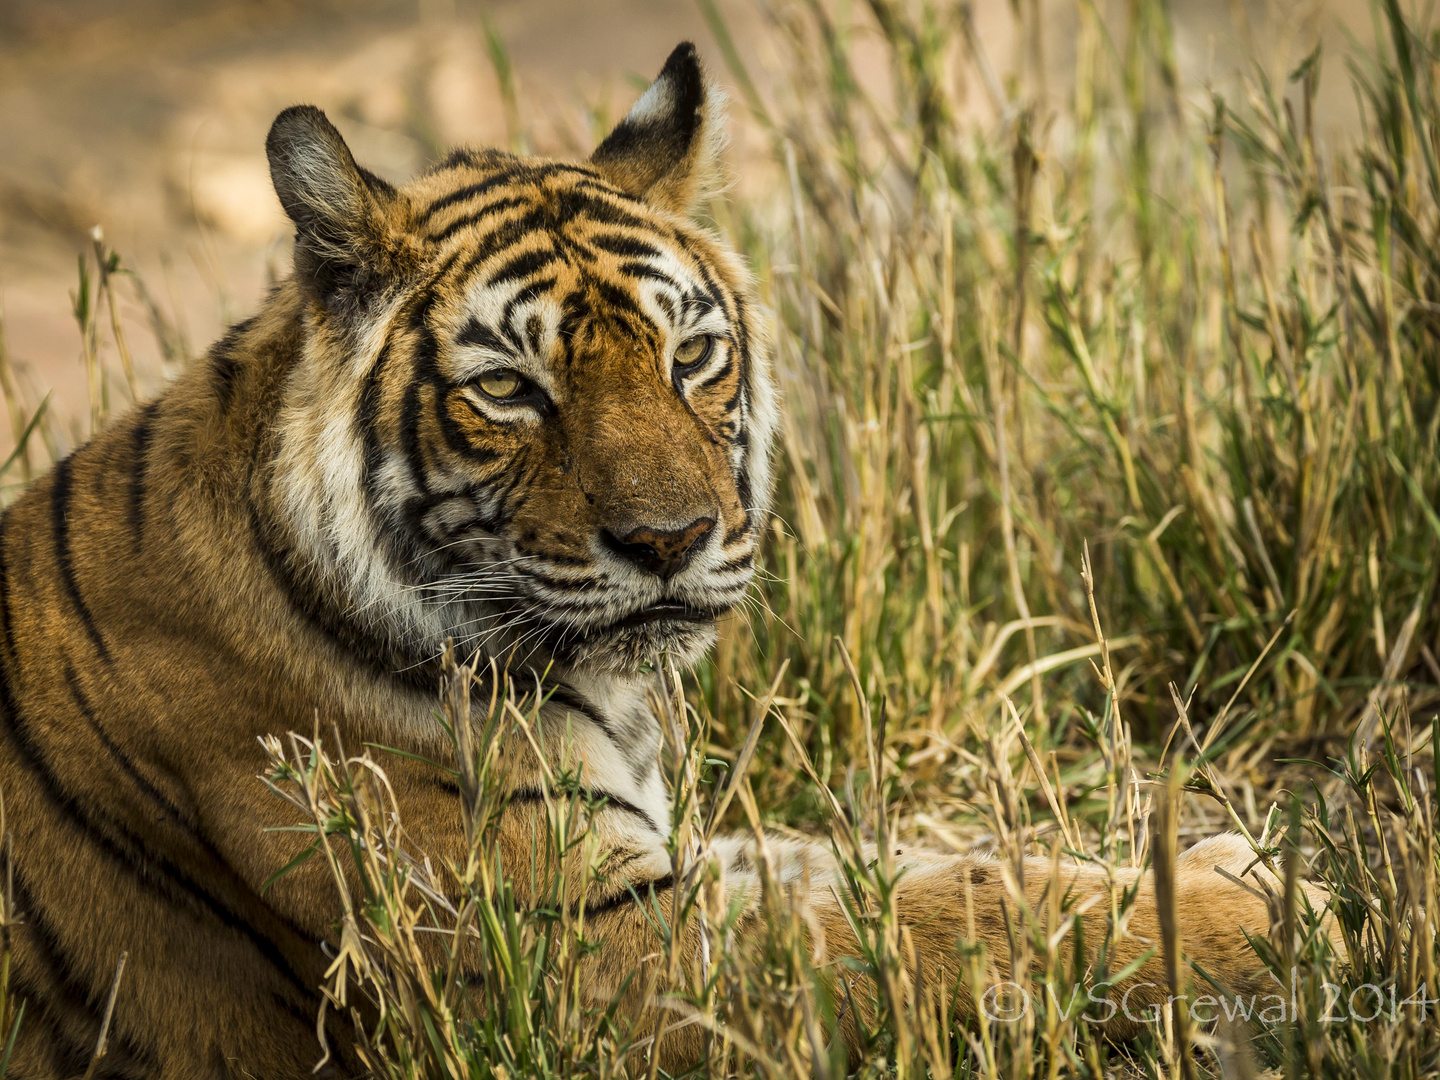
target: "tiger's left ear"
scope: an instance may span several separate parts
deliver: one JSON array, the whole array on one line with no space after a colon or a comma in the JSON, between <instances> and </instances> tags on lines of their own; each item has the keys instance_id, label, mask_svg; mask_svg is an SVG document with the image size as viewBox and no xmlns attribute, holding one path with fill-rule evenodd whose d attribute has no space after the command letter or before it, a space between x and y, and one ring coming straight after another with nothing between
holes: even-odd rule
<instances>
[{"instance_id":1,"label":"tiger's left ear","mask_svg":"<svg viewBox=\"0 0 1440 1080\"><path fill-rule=\"evenodd\" d=\"M406 206L392 185L358 166L338 130L317 107L296 105L281 112L272 125L265 145L273 183L283 208L295 225L295 273L298 283L328 306L340 307L359 302L399 280L419 261L406 234Z\"/></svg>"},{"instance_id":2,"label":"tiger's left ear","mask_svg":"<svg viewBox=\"0 0 1440 1080\"><path fill-rule=\"evenodd\" d=\"M686 214L705 191L717 185L720 155L724 142L722 95L707 84L693 43L683 42L671 53L658 77L634 105L628 114L592 154L591 161L613 185L658 207Z\"/></svg>"}]
</instances>

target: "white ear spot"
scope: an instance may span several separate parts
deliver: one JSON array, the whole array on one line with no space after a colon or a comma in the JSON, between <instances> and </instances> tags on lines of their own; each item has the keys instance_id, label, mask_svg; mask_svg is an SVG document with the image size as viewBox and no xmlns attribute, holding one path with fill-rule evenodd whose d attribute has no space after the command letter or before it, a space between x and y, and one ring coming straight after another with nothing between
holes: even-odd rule
<instances>
[{"instance_id":1,"label":"white ear spot","mask_svg":"<svg viewBox=\"0 0 1440 1080\"><path fill-rule=\"evenodd\" d=\"M669 81L661 79L651 84L626 115L626 122L638 125L648 125L673 112L675 107L673 89Z\"/></svg>"}]
</instances>

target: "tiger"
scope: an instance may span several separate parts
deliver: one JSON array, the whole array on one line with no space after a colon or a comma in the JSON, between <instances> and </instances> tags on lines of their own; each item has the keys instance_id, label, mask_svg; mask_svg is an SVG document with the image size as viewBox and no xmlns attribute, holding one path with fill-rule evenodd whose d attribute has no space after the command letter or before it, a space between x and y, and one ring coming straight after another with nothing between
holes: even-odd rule
<instances>
[{"instance_id":1,"label":"tiger","mask_svg":"<svg viewBox=\"0 0 1440 1080\"><path fill-rule=\"evenodd\" d=\"M0 777L13 873L13 989L27 1004L9 1068L14 1078L64 1078L90 1068L120 956L128 956L95 1076L306 1078L330 1045L324 1076L360 1072L335 1011L316 1029L340 902L317 859L266 885L295 852L279 800L261 784L264 736L324 724L350 742L397 749L385 768L412 842L439 866L465 847L454 775L436 765L449 745L434 712L446 647L545 679L535 749L510 756L501 848L512 867L530 851L539 770L563 743L596 807L591 824L612 868L587 907L586 991L601 1000L654 961L657 934L639 899L670 880L671 795L664 782L653 686L655 657L693 665L751 586L775 473L770 456L782 414L756 282L740 256L698 212L722 178L723 98L686 42L586 161L460 148L401 187L361 167L325 113L303 104L279 113L265 142L274 189L294 231L293 269L201 358L36 480L0 517ZM905 852L896 903L930 978L955 977L967 925L1005 972L1007 876L990 857ZM1241 881L1254 857L1241 837L1221 834L1184 853L1175 869L1175 906L1188 955L1237 991L1263 985L1248 939L1272 925L1263 891ZM1137 1007L1164 1001L1156 889L1150 873L1073 865L1062 871L1090 943L1105 936L1112 884L1137 891L1118 965L1142 960L1126 984ZM835 889L814 888L808 902L822 961L846 955L855 940ZM758 913L755 840L736 837L717 846L729 899ZM836 874L831 845L776 838L769 852L785 882ZM663 1033L655 1050L668 1070L700 1057L703 1034L693 1026ZM1051 863L1039 860L1022 886L1039 905ZM658 1006L632 994L622 1010L638 1025ZM530 902L526 874L513 874L517 902Z\"/></svg>"}]
</instances>

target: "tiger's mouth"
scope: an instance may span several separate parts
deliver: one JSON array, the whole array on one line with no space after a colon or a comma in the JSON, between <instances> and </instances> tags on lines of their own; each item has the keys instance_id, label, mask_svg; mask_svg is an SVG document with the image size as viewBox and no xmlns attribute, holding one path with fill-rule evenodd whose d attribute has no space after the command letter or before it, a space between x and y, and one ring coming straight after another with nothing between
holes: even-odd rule
<instances>
[{"instance_id":1,"label":"tiger's mouth","mask_svg":"<svg viewBox=\"0 0 1440 1080\"><path fill-rule=\"evenodd\" d=\"M671 622L705 625L713 623L723 612L715 609L702 609L679 601L663 601L637 610L613 622L591 631L592 637L609 635L636 628L660 623Z\"/></svg>"},{"instance_id":2,"label":"tiger's mouth","mask_svg":"<svg viewBox=\"0 0 1440 1080\"><path fill-rule=\"evenodd\" d=\"M661 653L667 653L685 663L695 662L714 644L717 620L729 607L703 607L675 600L665 600L639 608L609 622L585 629L582 633L562 632L552 641L556 656L570 662L604 671L632 673Z\"/></svg>"}]
</instances>

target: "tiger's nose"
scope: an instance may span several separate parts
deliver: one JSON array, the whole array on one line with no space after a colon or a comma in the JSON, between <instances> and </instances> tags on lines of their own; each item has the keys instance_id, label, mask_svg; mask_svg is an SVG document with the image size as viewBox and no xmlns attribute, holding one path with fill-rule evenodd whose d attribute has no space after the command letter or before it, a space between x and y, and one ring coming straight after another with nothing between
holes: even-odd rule
<instances>
[{"instance_id":1,"label":"tiger's nose","mask_svg":"<svg viewBox=\"0 0 1440 1080\"><path fill-rule=\"evenodd\" d=\"M703 517L678 530L660 530L646 526L638 527L621 538L606 530L602 534L608 546L615 552L641 568L667 581L680 571L701 548L715 525L715 518Z\"/></svg>"}]
</instances>

